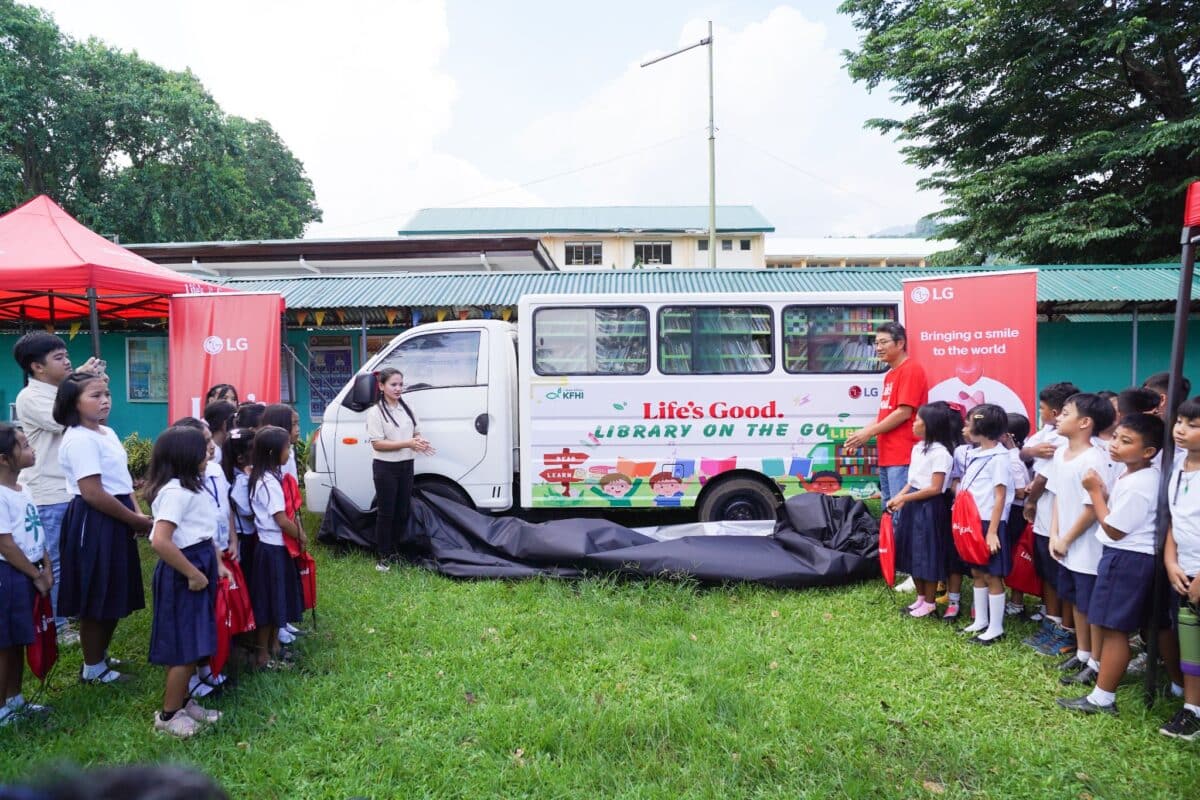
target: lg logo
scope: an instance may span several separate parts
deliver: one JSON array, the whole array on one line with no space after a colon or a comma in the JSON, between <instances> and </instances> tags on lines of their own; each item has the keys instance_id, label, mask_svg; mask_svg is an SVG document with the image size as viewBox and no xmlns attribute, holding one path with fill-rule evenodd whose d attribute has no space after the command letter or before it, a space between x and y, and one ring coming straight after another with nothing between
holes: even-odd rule
<instances>
[{"instance_id":1,"label":"lg logo","mask_svg":"<svg viewBox=\"0 0 1200 800\"><path fill-rule=\"evenodd\" d=\"M857 385L851 385L848 390L850 399L858 399L862 397L878 397L880 391L878 387L861 387Z\"/></svg>"},{"instance_id":2,"label":"lg logo","mask_svg":"<svg viewBox=\"0 0 1200 800\"><path fill-rule=\"evenodd\" d=\"M910 298L914 304L923 304L929 301L950 300L954 298L953 287L935 287L931 289L923 286L913 287L910 293Z\"/></svg>"},{"instance_id":3,"label":"lg logo","mask_svg":"<svg viewBox=\"0 0 1200 800\"><path fill-rule=\"evenodd\" d=\"M235 339L226 339L213 335L205 338L203 342L203 349L208 354L214 356L224 351L248 351L249 347L248 339L244 337L239 337Z\"/></svg>"}]
</instances>

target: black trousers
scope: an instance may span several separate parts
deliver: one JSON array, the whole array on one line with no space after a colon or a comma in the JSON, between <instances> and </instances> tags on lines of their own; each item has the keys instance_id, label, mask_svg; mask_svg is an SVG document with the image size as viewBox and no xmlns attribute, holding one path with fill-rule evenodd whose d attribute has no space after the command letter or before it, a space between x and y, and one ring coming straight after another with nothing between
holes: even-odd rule
<instances>
[{"instance_id":1,"label":"black trousers","mask_svg":"<svg viewBox=\"0 0 1200 800\"><path fill-rule=\"evenodd\" d=\"M398 555L398 541L408 522L413 487L414 463L412 459L395 462L373 459L373 476L376 493L377 516L376 525L376 554L380 559Z\"/></svg>"}]
</instances>

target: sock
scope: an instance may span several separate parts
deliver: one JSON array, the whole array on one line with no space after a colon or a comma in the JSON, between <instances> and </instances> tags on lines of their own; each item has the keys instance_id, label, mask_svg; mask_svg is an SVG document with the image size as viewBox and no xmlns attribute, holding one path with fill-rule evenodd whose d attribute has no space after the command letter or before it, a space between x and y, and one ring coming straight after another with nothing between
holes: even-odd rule
<instances>
[{"instance_id":1,"label":"sock","mask_svg":"<svg viewBox=\"0 0 1200 800\"><path fill-rule=\"evenodd\" d=\"M209 664L203 664L198 667L198 674L201 679L206 679L212 677L212 672Z\"/></svg>"},{"instance_id":2,"label":"sock","mask_svg":"<svg viewBox=\"0 0 1200 800\"><path fill-rule=\"evenodd\" d=\"M1063 620L1061 616L1056 616L1045 614L1045 616L1053 622L1059 627L1062 627Z\"/></svg>"},{"instance_id":3,"label":"sock","mask_svg":"<svg viewBox=\"0 0 1200 800\"><path fill-rule=\"evenodd\" d=\"M1184 693L1184 687L1171 681L1170 688L1170 692L1173 697L1182 697Z\"/></svg>"},{"instance_id":4,"label":"sock","mask_svg":"<svg viewBox=\"0 0 1200 800\"><path fill-rule=\"evenodd\" d=\"M1087 662L1087 666L1098 673L1099 671L1099 662L1094 658L1089 658Z\"/></svg>"},{"instance_id":5,"label":"sock","mask_svg":"<svg viewBox=\"0 0 1200 800\"><path fill-rule=\"evenodd\" d=\"M178 713L179 709L174 710L169 712L164 709L159 712L160 719L165 722L169 721Z\"/></svg>"},{"instance_id":6,"label":"sock","mask_svg":"<svg viewBox=\"0 0 1200 800\"><path fill-rule=\"evenodd\" d=\"M1082 664L1086 665L1089 660L1090 660L1092 655L1090 651L1077 650L1076 655L1076 659Z\"/></svg>"},{"instance_id":7,"label":"sock","mask_svg":"<svg viewBox=\"0 0 1200 800\"><path fill-rule=\"evenodd\" d=\"M105 672L108 668L105 661L101 660L98 664L85 664L83 668L83 677L89 680L97 678Z\"/></svg>"},{"instance_id":8,"label":"sock","mask_svg":"<svg viewBox=\"0 0 1200 800\"><path fill-rule=\"evenodd\" d=\"M948 596L949 602L956 605L960 603L961 597L961 593L948 592Z\"/></svg>"},{"instance_id":9,"label":"sock","mask_svg":"<svg viewBox=\"0 0 1200 800\"><path fill-rule=\"evenodd\" d=\"M1115 693L1104 690L1096 686L1088 696L1087 699L1095 705L1105 707L1113 705L1115 701Z\"/></svg>"},{"instance_id":10,"label":"sock","mask_svg":"<svg viewBox=\"0 0 1200 800\"><path fill-rule=\"evenodd\" d=\"M1191 711L1194 715L1200 716L1200 705L1185 703L1184 708Z\"/></svg>"},{"instance_id":11,"label":"sock","mask_svg":"<svg viewBox=\"0 0 1200 800\"><path fill-rule=\"evenodd\" d=\"M987 587L978 587L973 589L975 620L971 625L967 626L964 630L972 632L977 632L984 631L988 626L989 620L988 592Z\"/></svg>"},{"instance_id":12,"label":"sock","mask_svg":"<svg viewBox=\"0 0 1200 800\"><path fill-rule=\"evenodd\" d=\"M19 693L9 698L6 704L9 709L14 711L20 708L26 704L25 699L21 693Z\"/></svg>"},{"instance_id":13,"label":"sock","mask_svg":"<svg viewBox=\"0 0 1200 800\"><path fill-rule=\"evenodd\" d=\"M988 595L989 617L989 623L985 632L981 634L980 638L989 641L998 637L1004 633L1004 624L1006 597L1004 593Z\"/></svg>"}]
</instances>

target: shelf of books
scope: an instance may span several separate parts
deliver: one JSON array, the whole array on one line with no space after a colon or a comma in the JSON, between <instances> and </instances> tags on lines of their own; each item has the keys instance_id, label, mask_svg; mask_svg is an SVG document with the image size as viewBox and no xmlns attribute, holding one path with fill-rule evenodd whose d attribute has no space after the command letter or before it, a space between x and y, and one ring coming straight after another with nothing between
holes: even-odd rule
<instances>
[{"instance_id":1,"label":"shelf of books","mask_svg":"<svg viewBox=\"0 0 1200 800\"><path fill-rule=\"evenodd\" d=\"M535 351L535 372L545 375L568 374L642 374L647 371L649 362L649 325L646 310L636 308L585 308L551 309L537 313L534 323Z\"/></svg>"},{"instance_id":2,"label":"shelf of books","mask_svg":"<svg viewBox=\"0 0 1200 800\"><path fill-rule=\"evenodd\" d=\"M771 349L773 316L770 307L669 307L659 311L659 355L661 372L668 374L696 374L757 373L770 372L773 363Z\"/></svg>"},{"instance_id":3,"label":"shelf of books","mask_svg":"<svg viewBox=\"0 0 1200 800\"><path fill-rule=\"evenodd\" d=\"M793 373L880 372L886 367L875 355L873 340L875 330L879 325L897 319L895 306L795 306L786 308L783 313L783 356L785 370Z\"/></svg>"}]
</instances>

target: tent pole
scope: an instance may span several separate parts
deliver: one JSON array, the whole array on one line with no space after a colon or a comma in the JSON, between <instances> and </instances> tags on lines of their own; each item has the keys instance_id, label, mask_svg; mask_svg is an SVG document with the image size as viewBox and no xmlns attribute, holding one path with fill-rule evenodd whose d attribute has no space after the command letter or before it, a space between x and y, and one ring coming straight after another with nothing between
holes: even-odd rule
<instances>
[{"instance_id":1,"label":"tent pole","mask_svg":"<svg viewBox=\"0 0 1200 800\"><path fill-rule=\"evenodd\" d=\"M1160 481L1157 506L1155 540L1155 569L1152 597L1153 610L1150 619L1147 646L1147 668L1145 676L1145 702L1148 708L1153 705L1156 693L1159 620L1165 610L1163 592L1167 589L1164 561L1164 546L1169 520L1169 481L1174 455L1174 442L1171 433L1179 403L1178 394L1181 382L1186 343L1188 318L1190 313L1195 261L1195 246L1200 237L1200 225L1184 225L1181 238L1182 248L1180 282L1176 305L1165 414L1167 429L1162 452L1163 477ZM1190 221L1190 214L1185 213L1185 221ZM1200 184L1193 184L1193 190Z\"/></svg>"},{"instance_id":2,"label":"tent pole","mask_svg":"<svg viewBox=\"0 0 1200 800\"><path fill-rule=\"evenodd\" d=\"M1131 353L1131 377L1130 386L1136 386L1140 385L1138 379L1138 349L1139 319L1138 306L1134 305L1132 311L1132 330Z\"/></svg>"},{"instance_id":3,"label":"tent pole","mask_svg":"<svg viewBox=\"0 0 1200 800\"><path fill-rule=\"evenodd\" d=\"M92 343L93 357L100 360L100 336L99 323L98 300L97 293L95 288L87 288L87 296L89 308L89 318Z\"/></svg>"}]
</instances>

